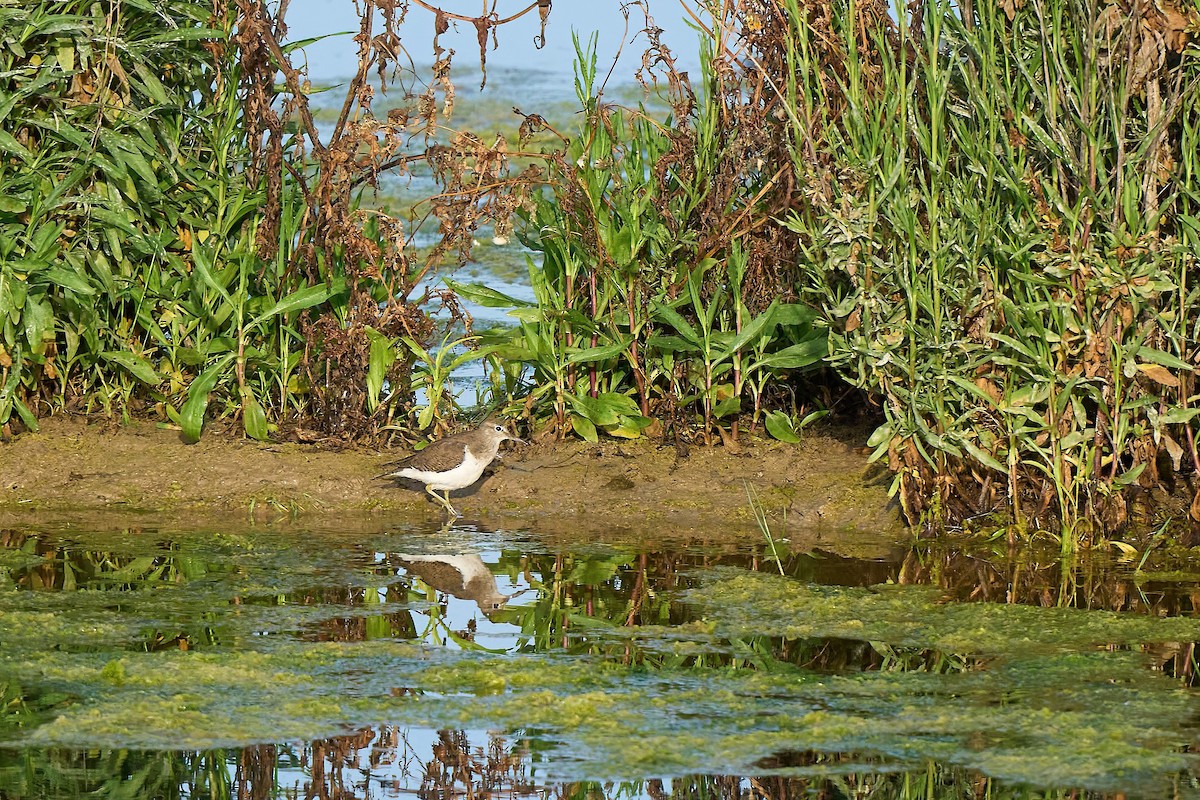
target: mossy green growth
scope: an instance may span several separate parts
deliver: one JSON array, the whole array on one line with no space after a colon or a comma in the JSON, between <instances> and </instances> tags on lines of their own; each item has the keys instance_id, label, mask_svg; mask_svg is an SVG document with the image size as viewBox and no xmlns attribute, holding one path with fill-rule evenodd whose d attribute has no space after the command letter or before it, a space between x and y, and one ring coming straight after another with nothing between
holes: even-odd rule
<instances>
[{"instance_id":1,"label":"mossy green growth","mask_svg":"<svg viewBox=\"0 0 1200 800\"><path fill-rule=\"evenodd\" d=\"M0 746L97 748L196 749L311 740L372 726L521 732L539 749L552 779L640 779L649 775L789 773L788 752L857 753L903 769L934 761L1024 783L1115 791L1164 785L1195 766L1188 731L1200 709L1192 692L1150 666L1142 644L1200 639L1196 620L1143 618L1098 612L944 602L932 588L886 585L863 589L817 586L770 574L715 568L691 575L692 586L669 626L624 627L629 608L616 593L589 592L598 617L571 616L571 628L589 641L577 654L559 649L553 608L513 602L503 617L526 641L546 643L503 654L458 651L392 638L371 641L317 641L323 625L362 616L428 614L427 599L377 600L396 577L378 570L375 550L341 539L248 532L242 537L179 538L169 547L132 539L111 552L56 550L56 561L90 580L52 591L8 590L0 607L0 683L25 697L51 699L0 717ZM796 667L782 655L803 639L816 650L847 641L872 652L939 650L955 656L956 669L939 671L896 657L881 671L815 671ZM598 588L617 579L633 554L613 551L570 567L570 580ZM377 544L391 552L460 552L461 542L395 536ZM157 653L148 644L182 632L191 637L186 652L171 642ZM351 602L366 593L373 603Z\"/></svg>"},{"instance_id":2,"label":"mossy green growth","mask_svg":"<svg viewBox=\"0 0 1200 800\"><path fill-rule=\"evenodd\" d=\"M1055 653L1003 660L982 671L949 675L915 672L867 672L833 677L784 666L771 673L752 670L647 669L585 659L542 656L482 657L391 642L295 644L264 653L130 653L115 661L93 656L50 654L3 662L0 673L22 675L34 685L68 685L87 699L44 724L2 744L87 747L198 748L317 738L368 725L541 731L562 780L597 774L625 778L698 771L751 775L766 758L788 751L868 752L913 766L929 758L1017 781L1112 790L1164 780L1192 766L1185 731L1198 710L1193 696L1165 676L1147 674L1138 654L1125 652Z\"/></svg>"},{"instance_id":3,"label":"mossy green growth","mask_svg":"<svg viewBox=\"0 0 1200 800\"><path fill-rule=\"evenodd\" d=\"M927 648L985 656L1075 651L1110 645L1133 646L1156 643L1200 641L1200 620L1185 617L1159 618L1109 612L987 603L944 603L938 589L926 586L880 585L864 589L806 584L772 574L720 569L704 574L700 587L686 593L684 599L714 623L713 631L718 637L779 636L790 639L833 638L885 643L904 648Z\"/></svg>"}]
</instances>

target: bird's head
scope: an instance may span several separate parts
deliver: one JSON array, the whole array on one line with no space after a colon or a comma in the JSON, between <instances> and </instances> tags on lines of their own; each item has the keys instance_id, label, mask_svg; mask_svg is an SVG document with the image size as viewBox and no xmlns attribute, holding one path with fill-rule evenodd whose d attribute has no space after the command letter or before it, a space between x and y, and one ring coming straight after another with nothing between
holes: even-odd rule
<instances>
[{"instance_id":1,"label":"bird's head","mask_svg":"<svg viewBox=\"0 0 1200 800\"><path fill-rule=\"evenodd\" d=\"M480 430L498 445L504 441L513 441L523 444L527 444L526 441L518 437L507 427L503 421L497 418L489 418L481 425Z\"/></svg>"}]
</instances>

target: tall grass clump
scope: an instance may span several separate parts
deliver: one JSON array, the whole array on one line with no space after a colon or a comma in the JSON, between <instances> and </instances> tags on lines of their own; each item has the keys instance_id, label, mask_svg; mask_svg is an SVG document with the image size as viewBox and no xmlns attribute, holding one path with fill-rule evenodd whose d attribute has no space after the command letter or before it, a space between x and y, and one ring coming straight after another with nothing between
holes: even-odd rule
<instances>
[{"instance_id":1,"label":"tall grass clump","mask_svg":"<svg viewBox=\"0 0 1200 800\"><path fill-rule=\"evenodd\" d=\"M282 426L332 437L369 437L406 422L413 398L410 375L435 326L419 305L431 297L417 288L431 268L463 254L476 225L508 216L526 180L508 177L504 149L463 133L448 143L438 140L438 117L449 115L453 102L449 55L439 60L425 92L411 91L413 73L396 67L405 3L364 4L359 62L334 125L319 131L307 104L312 88L283 44L283 11L249 0L200 5L180 0L95 3L41 1L0 5L0 424L6 433L56 411L149 414L176 424L190 441L199 437L206 418L224 417L250 437L264 439ZM443 189L430 214L442 221L440 239L421 256L412 245L415 231L396 218L364 208L360 198L386 173L402 175L419 162L430 163ZM406 100L380 120L372 112L373 76L402 83Z\"/></svg>"},{"instance_id":2,"label":"tall grass clump","mask_svg":"<svg viewBox=\"0 0 1200 800\"><path fill-rule=\"evenodd\" d=\"M514 307L517 327L491 335L494 358L514 380L527 368L531 390L525 401L562 434L571 431L593 442L601 434L632 438L648 433L711 441L737 436L740 416L757 426L763 419L764 395L788 374L819 362L827 347L824 335L813 328L814 313L772 278L781 250L778 231L761 225L780 195L771 176L762 172L763 127L742 107L741 86L721 86L709 45L702 54L704 84L697 92L675 66L670 52L651 31L650 52L667 75L657 101L629 109L602 102L595 49L577 44L577 93L583 111L579 127L550 165L549 189L523 209L523 240L538 256L528 261L535 303L523 303L479 286L452 285L481 304ZM794 421L776 405L765 421L782 437L794 437Z\"/></svg>"},{"instance_id":3,"label":"tall grass clump","mask_svg":"<svg viewBox=\"0 0 1200 800\"><path fill-rule=\"evenodd\" d=\"M1086 518L1117 526L1129 517L1131 499L1190 481L1200 466L1196 448L1197 322L1200 317L1200 177L1200 66L1196 9L1082 0L976 3L925 2L891 17L882 2L785 2L787 65L780 91L786 97L795 172L806 191L786 220L801 243L804 296L821 307L831 331L832 362L844 377L880 402L885 419L870 441L895 474L893 488L910 518L958 518L1003 509L1028 522L1053 517L1068 525Z\"/></svg>"}]
</instances>

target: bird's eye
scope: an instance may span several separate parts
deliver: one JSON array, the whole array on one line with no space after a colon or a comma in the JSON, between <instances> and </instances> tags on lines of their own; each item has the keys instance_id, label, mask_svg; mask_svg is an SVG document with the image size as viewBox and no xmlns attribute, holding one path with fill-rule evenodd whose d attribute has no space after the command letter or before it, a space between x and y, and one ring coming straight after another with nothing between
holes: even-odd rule
<instances>
[{"instance_id":1,"label":"bird's eye","mask_svg":"<svg viewBox=\"0 0 1200 800\"><path fill-rule=\"evenodd\" d=\"M501 425L495 425L494 427L497 432L503 432L504 430L503 426Z\"/></svg>"}]
</instances>

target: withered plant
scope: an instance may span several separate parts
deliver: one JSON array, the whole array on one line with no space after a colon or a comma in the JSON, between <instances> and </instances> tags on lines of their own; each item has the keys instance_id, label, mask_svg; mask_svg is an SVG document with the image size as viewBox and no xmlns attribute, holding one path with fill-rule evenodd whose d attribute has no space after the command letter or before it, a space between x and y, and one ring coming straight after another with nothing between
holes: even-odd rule
<instances>
[{"instance_id":1,"label":"withered plant","mask_svg":"<svg viewBox=\"0 0 1200 800\"><path fill-rule=\"evenodd\" d=\"M537 173L512 171L505 145L460 132L447 140L439 128L455 104L450 55L437 41L452 16L434 9L434 75L422 85L401 39L409 2L362 2L357 68L331 130L318 129L309 106L310 85L285 43L287 2L274 5L248 0L199 5L181 0L148 3L39 2L0 9L2 49L0 163L0 422L6 435L56 411L147 413L171 420L193 441L208 419L227 418L255 439L292 431L303 437L371 438L390 425L405 427L413 356L400 337L428 345L435 325L420 306L440 300L451 322L462 314L451 292L420 288L431 269L465 260L475 228L488 222L503 230ZM404 178L418 161L429 164L442 190L421 208L439 225L439 243L419 255L412 244L417 225L366 207L359 201L386 173ZM489 38L507 21L494 13L461 20L479 30L482 62ZM371 111L380 91L396 92L403 101L380 120ZM546 1L519 13L550 12Z\"/></svg>"}]
</instances>

